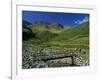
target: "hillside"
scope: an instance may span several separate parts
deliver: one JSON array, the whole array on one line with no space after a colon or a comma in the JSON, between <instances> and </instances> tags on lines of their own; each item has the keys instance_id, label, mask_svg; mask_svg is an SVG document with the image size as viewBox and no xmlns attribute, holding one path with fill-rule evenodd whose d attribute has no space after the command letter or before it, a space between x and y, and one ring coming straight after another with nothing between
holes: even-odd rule
<instances>
[{"instance_id":1,"label":"hillside","mask_svg":"<svg viewBox=\"0 0 100 80\"><path fill-rule=\"evenodd\" d=\"M48 67L55 67L78 66L88 66L89 64L89 22L86 22L81 24L77 26L72 27L70 26L64 26L58 23L53 23L51 24L46 22L38 21L37 21L33 23L28 23L27 21L23 21L22 30L23 39L22 43L22 56L23 56L22 60L22 65L23 69L36 68L47 67L48 64ZM71 62L72 60L68 58L67 60L66 58L59 60L52 60L45 62L39 61L35 61L31 60L30 57L31 55L33 60L33 57L35 60L37 54L39 56L36 58L40 58L39 54L40 55L48 54L49 55L48 57L52 56L56 54L56 56L58 56L64 54L68 55L70 52L70 54L74 51L75 53L75 49L77 53L79 53L75 58L75 65L71 65ZM43 65L46 64L46 66ZM29 58L27 58L28 56ZM44 57L45 59L45 56ZM28 64L30 65L27 65Z\"/></svg>"},{"instance_id":2,"label":"hillside","mask_svg":"<svg viewBox=\"0 0 100 80\"><path fill-rule=\"evenodd\" d=\"M35 44L34 45L36 44L37 46L42 45L43 47L43 44L51 46L66 46L70 44L70 45L75 44L79 45L82 44L80 45L84 44L87 45L88 48L89 40L89 22L84 23L77 26L68 28L62 26L62 25L55 23L57 24L50 24L50 25L44 22L36 22L38 23L34 23L29 27L31 28L29 28L25 26L23 26L24 33L26 31L28 33L30 33L29 37L32 33L32 36L34 33L34 37L31 36L31 39L29 40L30 44L31 42ZM33 40L37 40L37 42L35 41ZM24 34L23 35L24 37Z\"/></svg>"},{"instance_id":3,"label":"hillside","mask_svg":"<svg viewBox=\"0 0 100 80\"><path fill-rule=\"evenodd\" d=\"M51 41L52 45L59 45L63 46L72 45L73 43L73 48L75 43L76 47L81 47L79 46L83 44L86 45L88 48L89 40L89 22L85 22L87 23L84 23L75 27L70 28L67 30L65 30L60 33L59 34L58 36ZM77 44L77 45L76 46L76 44Z\"/></svg>"}]
</instances>

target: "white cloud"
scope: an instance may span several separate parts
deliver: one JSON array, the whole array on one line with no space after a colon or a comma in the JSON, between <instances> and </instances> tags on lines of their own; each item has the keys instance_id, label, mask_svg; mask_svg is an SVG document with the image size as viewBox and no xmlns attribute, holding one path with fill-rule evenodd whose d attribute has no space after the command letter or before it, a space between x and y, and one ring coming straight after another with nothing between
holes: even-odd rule
<instances>
[{"instance_id":1,"label":"white cloud","mask_svg":"<svg viewBox=\"0 0 100 80\"><path fill-rule=\"evenodd\" d=\"M82 18L84 19L82 20L75 21L75 24L81 24L86 22L90 20L89 19L88 17L84 17L86 18Z\"/></svg>"},{"instance_id":2,"label":"white cloud","mask_svg":"<svg viewBox=\"0 0 100 80\"><path fill-rule=\"evenodd\" d=\"M75 24L79 23L77 22L79 21L75 21Z\"/></svg>"}]
</instances>

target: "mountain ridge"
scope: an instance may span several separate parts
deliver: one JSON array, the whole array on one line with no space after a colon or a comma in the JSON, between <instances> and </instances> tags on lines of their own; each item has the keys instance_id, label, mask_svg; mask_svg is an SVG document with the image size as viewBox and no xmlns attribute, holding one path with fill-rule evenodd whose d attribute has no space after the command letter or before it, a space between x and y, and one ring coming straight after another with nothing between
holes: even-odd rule
<instances>
[{"instance_id":1,"label":"mountain ridge","mask_svg":"<svg viewBox=\"0 0 100 80\"><path fill-rule=\"evenodd\" d=\"M70 44L70 45L74 44L75 47L76 44L80 46L80 44L82 45L83 43L86 47L86 44L88 47L89 39L89 22L85 22L87 23L84 23L74 27L69 27L68 29L64 29L67 27L63 27L63 28L59 26L60 25L54 23L54 27L53 29L53 25L51 29L49 28L46 27L48 26L39 25L41 24L37 25L36 23L37 26L34 25L33 27L32 24L30 28L28 27L31 31L32 36L28 36L27 34L28 38L27 36L28 39L26 40L29 40L28 43L29 41L31 46L31 43L37 46L43 45L46 44L44 45L58 46L58 45L61 46L65 46ZM28 32L29 33L29 31L27 32L24 32L23 34L24 38ZM23 27L24 29L24 26Z\"/></svg>"}]
</instances>

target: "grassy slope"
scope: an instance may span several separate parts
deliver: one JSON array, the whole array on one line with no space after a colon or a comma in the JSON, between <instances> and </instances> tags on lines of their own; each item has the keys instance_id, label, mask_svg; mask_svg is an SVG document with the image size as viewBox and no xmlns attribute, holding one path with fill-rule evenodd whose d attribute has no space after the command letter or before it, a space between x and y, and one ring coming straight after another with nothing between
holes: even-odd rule
<instances>
[{"instance_id":1,"label":"grassy slope","mask_svg":"<svg viewBox=\"0 0 100 80\"><path fill-rule=\"evenodd\" d=\"M53 47L51 46L66 47L70 47L68 48L73 47L79 47L88 48L89 42L89 23L87 22L88 23L84 23L75 27L71 28L67 27L69 28L65 27L63 30L61 27L57 29L57 27L54 27L53 29L53 27L49 29L47 26L43 25L35 25L35 28L33 24L32 31L35 32L36 32L36 37L32 38L27 41L23 41L25 42L24 45L28 46L32 46L32 44L38 46L42 46L40 45L44 46L46 45L49 46ZM59 27L58 24L57 26ZM56 26L55 24L54 26Z\"/></svg>"},{"instance_id":2,"label":"grassy slope","mask_svg":"<svg viewBox=\"0 0 100 80\"><path fill-rule=\"evenodd\" d=\"M88 22L83 24L82 24L78 26L71 28L67 29L69 30L64 30L63 32L59 33L59 36L58 36L51 41L51 44L54 45L59 45L69 47L67 46L72 47L81 47L79 46L83 47L81 46L86 47L88 47L89 41L89 26L88 28L89 24Z\"/></svg>"}]
</instances>

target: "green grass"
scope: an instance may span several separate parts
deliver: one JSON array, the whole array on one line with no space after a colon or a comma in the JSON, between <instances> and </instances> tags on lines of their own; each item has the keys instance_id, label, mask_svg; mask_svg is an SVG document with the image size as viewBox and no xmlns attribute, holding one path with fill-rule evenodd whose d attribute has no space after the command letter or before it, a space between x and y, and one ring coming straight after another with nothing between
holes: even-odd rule
<instances>
[{"instance_id":1,"label":"green grass","mask_svg":"<svg viewBox=\"0 0 100 80\"><path fill-rule=\"evenodd\" d=\"M49 46L53 47L51 46L56 46L70 48L76 48L74 47L79 48L89 48L89 22L85 22L87 23L84 23L75 27L66 27L62 28L58 26L60 25L56 24L53 24L49 26L51 28L49 28L43 24L42 25L38 24L32 24L32 27L30 29L26 28L23 27L23 30L27 32L29 32L29 30L35 33L36 33L35 37L28 39L30 40L24 41L23 40L23 44L24 48L26 46L33 46L31 45L40 46L42 45L47 46L45 45ZM30 30L31 29L33 30Z\"/></svg>"}]
</instances>

